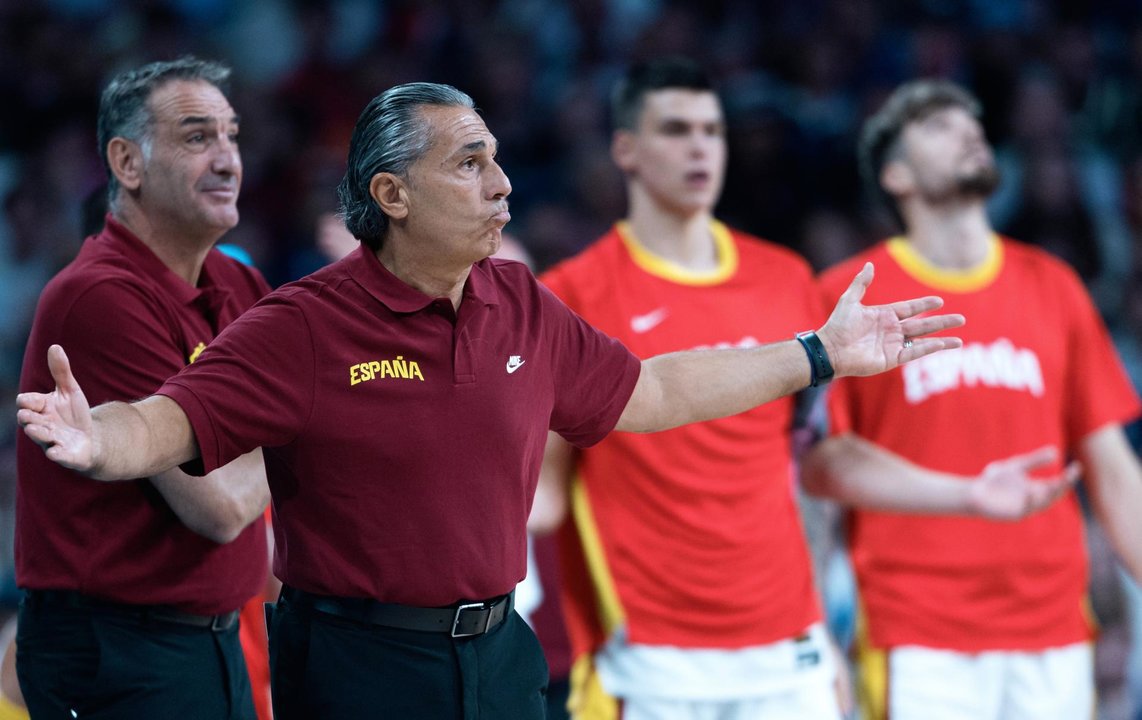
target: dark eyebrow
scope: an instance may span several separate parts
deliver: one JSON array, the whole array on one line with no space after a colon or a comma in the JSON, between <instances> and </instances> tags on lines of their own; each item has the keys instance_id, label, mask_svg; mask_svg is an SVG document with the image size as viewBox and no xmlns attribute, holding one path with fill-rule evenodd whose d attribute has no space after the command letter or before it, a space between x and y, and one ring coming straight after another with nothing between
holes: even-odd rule
<instances>
[{"instance_id":1,"label":"dark eyebrow","mask_svg":"<svg viewBox=\"0 0 1142 720\"><path fill-rule=\"evenodd\" d=\"M488 142L484 140L477 140L462 146L456 154L460 155L476 154L488 149ZM494 138L491 142L491 154L494 156L498 151L498 142Z\"/></svg>"},{"instance_id":2,"label":"dark eyebrow","mask_svg":"<svg viewBox=\"0 0 1142 720\"><path fill-rule=\"evenodd\" d=\"M182 127L194 125L204 125L213 123L216 120L211 116L186 116L180 120L179 125ZM231 124L240 124L240 116L234 115L231 119Z\"/></svg>"},{"instance_id":3,"label":"dark eyebrow","mask_svg":"<svg viewBox=\"0 0 1142 720\"><path fill-rule=\"evenodd\" d=\"M726 121L722 117L706 119L692 119L676 116L664 116L659 121L659 127L678 126L691 127L689 126L704 127L712 125L719 126L724 126Z\"/></svg>"}]
</instances>

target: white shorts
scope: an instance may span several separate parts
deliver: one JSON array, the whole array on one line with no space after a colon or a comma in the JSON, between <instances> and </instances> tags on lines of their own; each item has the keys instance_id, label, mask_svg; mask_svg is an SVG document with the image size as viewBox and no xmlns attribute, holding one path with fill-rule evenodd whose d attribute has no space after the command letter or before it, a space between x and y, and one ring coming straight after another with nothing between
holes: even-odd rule
<instances>
[{"instance_id":1,"label":"white shorts","mask_svg":"<svg viewBox=\"0 0 1142 720\"><path fill-rule=\"evenodd\" d=\"M572 717L578 720L747 720L841 720L835 687L836 667L823 625L817 622L801 636L769 644L734 650L684 648L627 644L621 627L591 662L587 657L572 672Z\"/></svg>"},{"instance_id":2,"label":"white shorts","mask_svg":"<svg viewBox=\"0 0 1142 720\"><path fill-rule=\"evenodd\" d=\"M622 699L621 720L841 720L835 689L832 682L812 682L757 698L748 698L725 701L704 700L698 701L638 697Z\"/></svg>"},{"instance_id":3,"label":"white shorts","mask_svg":"<svg viewBox=\"0 0 1142 720\"><path fill-rule=\"evenodd\" d=\"M1095 715L1093 672L1093 648L1088 642L1036 652L1002 651L967 653L914 646L899 646L887 652L887 716L893 720L1091 720Z\"/></svg>"}]
</instances>

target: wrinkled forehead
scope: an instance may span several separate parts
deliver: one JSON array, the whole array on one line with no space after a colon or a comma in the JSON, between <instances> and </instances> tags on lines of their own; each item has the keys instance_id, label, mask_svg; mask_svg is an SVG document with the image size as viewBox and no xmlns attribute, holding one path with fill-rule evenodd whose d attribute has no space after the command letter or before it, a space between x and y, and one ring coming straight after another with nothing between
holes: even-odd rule
<instances>
[{"instance_id":1,"label":"wrinkled forehead","mask_svg":"<svg viewBox=\"0 0 1142 720\"><path fill-rule=\"evenodd\" d=\"M443 158L468 149L489 148L494 152L498 143L476 110L462 106L451 106L429 105L421 108L420 112L429 127L429 154Z\"/></svg>"},{"instance_id":2,"label":"wrinkled forehead","mask_svg":"<svg viewBox=\"0 0 1142 720\"><path fill-rule=\"evenodd\" d=\"M153 119L158 123L169 122L181 123L188 119L210 122L230 123L238 121L238 117L225 96L217 87L205 81L172 80L161 85L152 92L147 103Z\"/></svg>"}]
</instances>

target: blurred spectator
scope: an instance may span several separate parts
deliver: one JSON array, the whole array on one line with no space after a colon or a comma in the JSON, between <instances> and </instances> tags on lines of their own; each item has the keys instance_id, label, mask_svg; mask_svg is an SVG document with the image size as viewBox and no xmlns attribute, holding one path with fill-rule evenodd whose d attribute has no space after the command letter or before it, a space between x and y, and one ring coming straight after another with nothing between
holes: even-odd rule
<instances>
[{"instance_id":1,"label":"blurred spectator","mask_svg":"<svg viewBox=\"0 0 1142 720\"><path fill-rule=\"evenodd\" d=\"M1066 261L1088 282L1098 276L1103 267L1095 236L1094 225L1077 190L1077 181L1072 165L1060 147L1049 147L1029 149L1023 160L1024 181L1017 212L1004 228L1005 233L1041 247Z\"/></svg>"},{"instance_id":2,"label":"blurred spectator","mask_svg":"<svg viewBox=\"0 0 1142 720\"><path fill-rule=\"evenodd\" d=\"M340 259L354 250L360 243L347 229L341 219L336 213L328 212L320 215L317 224L316 246L319 252L329 263Z\"/></svg>"},{"instance_id":3,"label":"blurred spectator","mask_svg":"<svg viewBox=\"0 0 1142 720\"><path fill-rule=\"evenodd\" d=\"M866 247L851 219L845 215L829 209L816 209L806 219L802 229L800 244L805 256L815 270L820 271L850 257Z\"/></svg>"}]
</instances>

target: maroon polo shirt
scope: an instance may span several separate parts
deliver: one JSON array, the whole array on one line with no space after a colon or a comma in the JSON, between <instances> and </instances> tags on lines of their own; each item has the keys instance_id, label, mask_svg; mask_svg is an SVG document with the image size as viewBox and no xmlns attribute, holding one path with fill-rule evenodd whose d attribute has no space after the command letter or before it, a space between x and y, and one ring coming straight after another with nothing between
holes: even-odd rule
<instances>
[{"instance_id":1,"label":"maroon polo shirt","mask_svg":"<svg viewBox=\"0 0 1142 720\"><path fill-rule=\"evenodd\" d=\"M188 612L215 614L235 610L265 584L268 554L263 520L258 519L232 542L221 546L187 529L149 481L99 482L71 472L48 460L41 449L19 432L15 552L18 585L32 589L68 589L119 602L174 605ZM48 283L41 296L26 351L20 385L21 391L49 392L55 388L46 363L47 348L56 342L65 348L76 377L92 406L112 400L133 400L154 393L165 380L190 363L219 331L270 290L260 274L214 250L208 253L198 287L193 287L169 270L141 241L109 215L103 232L86 240L76 259Z\"/></svg>"},{"instance_id":2,"label":"maroon polo shirt","mask_svg":"<svg viewBox=\"0 0 1142 720\"><path fill-rule=\"evenodd\" d=\"M398 280L365 248L270 295L226 330L195 364L169 380L160 390L186 410L199 444L205 472L262 445L274 503L275 574L288 584L311 592L431 607L510 592L526 571L525 528L549 427L581 447L596 442L614 427L638 379L640 362L616 341L591 328L537 283L525 265L488 259L472 267L457 315L448 299L430 297Z\"/></svg>"}]
</instances>

